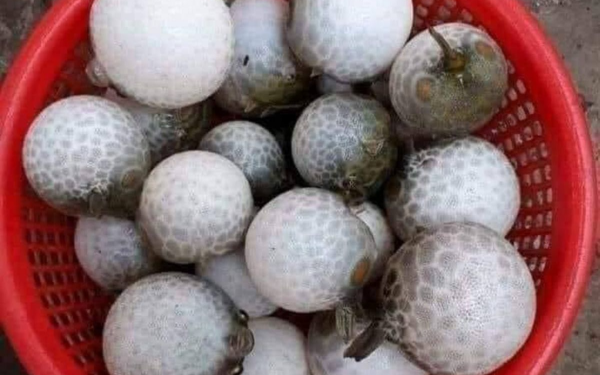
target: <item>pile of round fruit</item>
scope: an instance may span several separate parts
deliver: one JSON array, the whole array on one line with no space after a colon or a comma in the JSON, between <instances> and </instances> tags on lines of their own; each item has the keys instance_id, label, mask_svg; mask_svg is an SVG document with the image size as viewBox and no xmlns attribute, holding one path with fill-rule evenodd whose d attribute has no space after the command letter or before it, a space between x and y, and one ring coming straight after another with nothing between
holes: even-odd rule
<instances>
[{"instance_id":1,"label":"pile of round fruit","mask_svg":"<svg viewBox=\"0 0 600 375\"><path fill-rule=\"evenodd\" d=\"M469 135L488 123L501 106L508 84L506 59L498 45L483 30L464 24L450 23L428 28L409 39L413 24L413 5L410 0L237 0L228 5L222 0L96 0L91 11L90 30L95 56L86 69L92 83L106 89L104 96L72 96L50 105L35 119L26 138L22 157L27 178L39 196L58 211L78 217L74 246L82 267L100 287L119 294L107 317L103 337L104 360L111 375L234 375L349 375L486 374L500 367L520 349L532 329L536 306L535 288L527 265L505 237L516 219L520 204L519 180L505 155L485 140ZM287 320L268 316L280 309L295 313L316 313L307 336ZM214 125L214 118L235 120Z\"/></svg>"}]
</instances>

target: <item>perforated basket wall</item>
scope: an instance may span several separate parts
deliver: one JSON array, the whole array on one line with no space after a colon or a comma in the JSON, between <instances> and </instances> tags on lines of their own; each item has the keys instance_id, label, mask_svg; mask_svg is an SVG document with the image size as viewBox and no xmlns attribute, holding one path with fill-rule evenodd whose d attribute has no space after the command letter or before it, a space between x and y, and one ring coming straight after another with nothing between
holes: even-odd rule
<instances>
[{"instance_id":1,"label":"perforated basket wall","mask_svg":"<svg viewBox=\"0 0 600 375\"><path fill-rule=\"evenodd\" d=\"M416 0L415 5L415 31L434 24L455 21L470 23L485 29L498 41L510 61L510 88L500 112L480 135L494 143L508 155L519 175L523 199L519 217L509 237L528 262L537 286L539 310L533 334L515 359L494 374L541 375L547 371L568 334L581 300L591 264L595 201L595 188L592 159L585 121L580 109L576 93L559 59L535 22L518 2L511 0ZM112 299L97 288L83 272L77 262L73 248L74 219L65 217L49 208L38 199L27 184L21 165L21 149L24 135L35 116L48 103L70 95L95 92L83 73L85 65L91 56L87 36L87 20L92 0L64 0L57 4L38 26L8 75L0 99L0 190L2 197L0 208L0 304L4 326L22 361L32 375L106 375L101 353L102 324Z\"/></svg>"}]
</instances>

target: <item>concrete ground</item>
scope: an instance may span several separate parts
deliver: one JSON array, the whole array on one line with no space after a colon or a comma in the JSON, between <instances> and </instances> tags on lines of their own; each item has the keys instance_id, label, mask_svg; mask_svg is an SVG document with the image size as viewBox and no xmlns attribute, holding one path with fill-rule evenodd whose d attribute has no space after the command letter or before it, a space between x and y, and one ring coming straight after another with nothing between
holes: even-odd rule
<instances>
[{"instance_id":1,"label":"concrete ground","mask_svg":"<svg viewBox=\"0 0 600 375\"><path fill-rule=\"evenodd\" d=\"M583 104L586 109L597 152L597 161L600 154L600 85L600 0L522 0L540 20L557 45L570 69L579 88ZM581 312L572 335L561 356L550 375L600 375L600 269L596 269L592 277L584 307ZM0 77L3 75L23 37L44 10L54 0L0 0ZM0 333L0 375L25 375L5 338Z\"/></svg>"}]
</instances>

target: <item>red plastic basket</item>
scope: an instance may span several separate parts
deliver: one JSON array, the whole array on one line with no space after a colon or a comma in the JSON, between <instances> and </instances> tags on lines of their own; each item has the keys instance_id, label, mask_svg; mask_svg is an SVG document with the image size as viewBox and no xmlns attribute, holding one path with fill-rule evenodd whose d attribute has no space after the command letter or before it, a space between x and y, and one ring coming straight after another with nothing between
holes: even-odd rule
<instances>
[{"instance_id":1,"label":"red plastic basket","mask_svg":"<svg viewBox=\"0 0 600 375\"><path fill-rule=\"evenodd\" d=\"M547 372L569 333L579 308L588 279L593 257L595 198L594 166L588 132L578 97L560 59L536 22L516 0L415 0L415 29L422 29L425 25L458 20L483 27L499 42L511 63L509 90L502 110L481 135L498 145L511 159L519 175L522 192L522 205L518 220L509 237L527 260L538 287L538 314L533 332L522 351L494 375L541 375ZM39 25L23 49L6 78L0 97L0 309L3 325L22 362L32 375L95 375L106 374L101 355L101 333L103 321L112 299L100 291L85 275L78 264L73 249L73 220L55 212L38 199L27 184L21 165L21 149L26 131L39 111L50 102L69 95L94 92L82 72L90 56L88 41L88 16L93 0L64 0L52 8Z\"/></svg>"}]
</instances>

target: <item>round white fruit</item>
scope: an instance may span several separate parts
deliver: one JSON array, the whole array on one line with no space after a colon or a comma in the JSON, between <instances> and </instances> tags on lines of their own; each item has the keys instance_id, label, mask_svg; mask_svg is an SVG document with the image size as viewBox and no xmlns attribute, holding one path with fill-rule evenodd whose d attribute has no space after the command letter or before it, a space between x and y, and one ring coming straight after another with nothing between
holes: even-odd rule
<instances>
[{"instance_id":1,"label":"round white fruit","mask_svg":"<svg viewBox=\"0 0 600 375\"><path fill-rule=\"evenodd\" d=\"M367 202L357 205L350 206L351 211L364 223L366 224L374 238L377 252L377 256L370 275L369 281L375 281L383 274L387 261L396 249L395 244L396 239L392 229L389 224L382 210L372 203Z\"/></svg>"},{"instance_id":2,"label":"round white fruit","mask_svg":"<svg viewBox=\"0 0 600 375\"><path fill-rule=\"evenodd\" d=\"M348 200L362 200L378 191L393 170L397 159L397 149L391 127L391 118L386 109L374 99L348 93L324 95L309 105L298 119L292 135L292 154L295 165L306 182L313 186L332 190L344 194Z\"/></svg>"},{"instance_id":3,"label":"round white fruit","mask_svg":"<svg viewBox=\"0 0 600 375\"><path fill-rule=\"evenodd\" d=\"M188 151L171 156L164 160L151 172L144 185L138 216L138 222L154 251L165 260L175 263L188 263L205 262L212 256L224 254L240 247L251 218L253 207L253 201L249 184L242 171L229 160L219 155L202 151Z\"/></svg>"},{"instance_id":4,"label":"round white fruit","mask_svg":"<svg viewBox=\"0 0 600 375\"><path fill-rule=\"evenodd\" d=\"M235 49L232 67L227 79L215 95L216 103L229 112L250 117L261 117L300 103L310 87L310 70L299 62L289 48L285 35L285 27L289 13L288 1L274 0L236 0L231 7L235 33Z\"/></svg>"},{"instance_id":5,"label":"round white fruit","mask_svg":"<svg viewBox=\"0 0 600 375\"><path fill-rule=\"evenodd\" d=\"M221 86L229 71L233 54L233 26L229 10L223 1L213 0L97 0L92 7L90 25L92 42L98 63L110 80L120 91L144 104L162 108L175 109L201 102L211 95Z\"/></svg>"},{"instance_id":6,"label":"round white fruit","mask_svg":"<svg viewBox=\"0 0 600 375\"><path fill-rule=\"evenodd\" d=\"M288 40L293 51L305 64L342 82L352 83L366 81L374 78L390 67L394 59L408 39L413 25L413 6L411 0L383 0L375 2L368 0L294 0L292 4L290 21L288 25Z\"/></svg>"},{"instance_id":7,"label":"round white fruit","mask_svg":"<svg viewBox=\"0 0 600 375\"><path fill-rule=\"evenodd\" d=\"M398 350L397 346L386 341L366 359L358 363L354 359L344 358L344 352L348 346L343 340L336 330L335 315L329 312L316 314L311 323L307 343L307 355L312 375L427 375L427 373L413 364ZM357 328L367 328L361 323Z\"/></svg>"},{"instance_id":8,"label":"round white fruit","mask_svg":"<svg viewBox=\"0 0 600 375\"><path fill-rule=\"evenodd\" d=\"M147 277L133 284L119 296L110 310L104 327L103 338L103 349L104 359L110 375L211 375L218 374L231 375L239 373L241 360L251 351L253 344L253 335L246 325L246 318L220 289L205 281L193 276L179 273L165 273Z\"/></svg>"},{"instance_id":9,"label":"round white fruit","mask_svg":"<svg viewBox=\"0 0 600 375\"><path fill-rule=\"evenodd\" d=\"M249 327L254 335L255 341L254 349L246 358L244 362L244 375L311 375L306 358L305 347L305 338L301 331L291 324L283 320L276 318L260 318L262 319L250 320Z\"/></svg>"},{"instance_id":10,"label":"round white fruit","mask_svg":"<svg viewBox=\"0 0 600 375\"><path fill-rule=\"evenodd\" d=\"M367 281L376 256L375 243L367 226L351 212L339 195L324 190L312 188L304 188L291 190L277 197L261 209L251 224L246 238L245 253L249 271L252 279L261 293L275 304L288 310L301 313L330 309L341 303L350 296Z\"/></svg>"},{"instance_id":11,"label":"round white fruit","mask_svg":"<svg viewBox=\"0 0 600 375\"><path fill-rule=\"evenodd\" d=\"M491 373L515 355L530 334L534 321L536 309L536 295L534 283L526 263L511 244L495 232L481 225L469 223L450 223L423 232L404 244L398 252L390 259L383 279L381 293L386 338L398 344L400 349L422 368L433 374L478 375Z\"/></svg>"},{"instance_id":12,"label":"round white fruit","mask_svg":"<svg viewBox=\"0 0 600 375\"><path fill-rule=\"evenodd\" d=\"M243 249L231 253L216 257L209 261L207 267L200 264L196 266L196 273L218 286L232 299L236 306L248 314L249 318L257 318L269 315L277 310L277 306L272 303L266 298L260 294L250 277L244 254Z\"/></svg>"},{"instance_id":13,"label":"round white fruit","mask_svg":"<svg viewBox=\"0 0 600 375\"><path fill-rule=\"evenodd\" d=\"M287 184L287 171L285 157L276 139L269 131L257 124L246 121L232 121L221 124L210 131L200 142L199 149L216 153L229 159L243 171L250 184L253 196L257 202L266 202L284 190Z\"/></svg>"},{"instance_id":14,"label":"round white fruit","mask_svg":"<svg viewBox=\"0 0 600 375\"><path fill-rule=\"evenodd\" d=\"M25 138L23 153L23 162L26 175L32 187L41 198L56 209L67 215L82 215L99 216L103 214L117 216L132 216L137 208L144 179L150 168L150 155L148 142L130 114L111 101L93 96L73 96L54 103L41 112L31 126Z\"/></svg>"},{"instance_id":15,"label":"round white fruit","mask_svg":"<svg viewBox=\"0 0 600 375\"><path fill-rule=\"evenodd\" d=\"M420 230L437 226L444 223L469 221L485 225L503 236L510 230L517 216L520 205L520 189L516 174L508 158L493 145L485 140L474 137L468 137L444 140L407 156L400 172L389 181L386 187L386 210L392 227L401 239L407 240Z\"/></svg>"},{"instance_id":16,"label":"round white fruit","mask_svg":"<svg viewBox=\"0 0 600 375\"><path fill-rule=\"evenodd\" d=\"M129 285L143 277L160 270L161 260L148 248L144 245L133 221L105 216L99 219L93 218L80 218L76 226L74 244L75 250L79 263L91 279L103 288L110 291L116 291L124 289Z\"/></svg>"}]
</instances>

